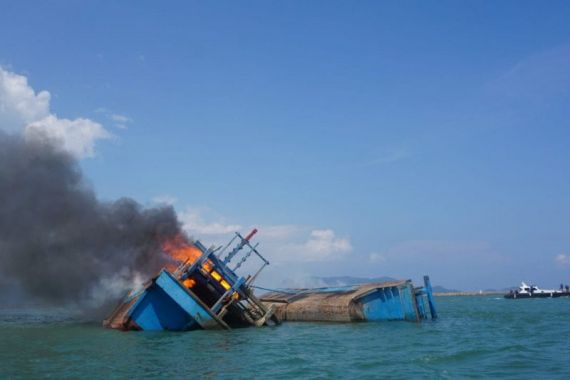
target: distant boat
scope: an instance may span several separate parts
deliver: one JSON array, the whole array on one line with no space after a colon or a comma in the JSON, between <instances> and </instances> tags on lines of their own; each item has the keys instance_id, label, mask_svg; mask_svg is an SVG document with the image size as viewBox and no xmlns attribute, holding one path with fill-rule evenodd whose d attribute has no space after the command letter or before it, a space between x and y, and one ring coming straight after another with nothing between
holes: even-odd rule
<instances>
[{"instance_id":1,"label":"distant boat","mask_svg":"<svg viewBox=\"0 0 570 380\"><path fill-rule=\"evenodd\" d=\"M535 285L528 285L523 281L517 290L512 290L507 294L504 295L505 298L510 299L537 298L555 298L565 296L570 296L570 292L567 290L541 289Z\"/></svg>"}]
</instances>

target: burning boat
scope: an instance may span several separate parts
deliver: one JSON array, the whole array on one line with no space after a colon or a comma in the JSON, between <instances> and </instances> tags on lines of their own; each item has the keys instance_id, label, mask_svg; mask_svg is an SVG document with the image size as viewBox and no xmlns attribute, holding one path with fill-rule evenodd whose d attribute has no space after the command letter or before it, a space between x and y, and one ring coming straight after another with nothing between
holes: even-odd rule
<instances>
[{"instance_id":1,"label":"burning boat","mask_svg":"<svg viewBox=\"0 0 570 380\"><path fill-rule=\"evenodd\" d=\"M173 257L181 262L174 270L162 269L158 275L150 280L139 290L131 292L102 324L107 327L123 330L167 330L176 331L200 329L230 329L235 327L258 326L280 323L273 312L273 308L264 304L253 294L252 285L260 273L269 263L257 250L257 244L253 245L249 242L258 230L254 229L245 238L238 232L226 246L215 249L207 248L199 241L189 244L183 239L168 243L165 248ZM244 277L237 276L236 271L253 255L261 260L261 265L255 274ZM239 253L243 253L232 270L229 265L237 259ZM224 257L225 253L234 242L238 244Z\"/></svg>"},{"instance_id":2,"label":"burning boat","mask_svg":"<svg viewBox=\"0 0 570 380\"><path fill-rule=\"evenodd\" d=\"M234 238L223 248L206 248L199 240L191 244L182 239L168 243L164 248L180 264L173 269L165 268L141 288L130 293L103 323L106 327L124 330L166 330L177 331L201 329L230 329L238 327L273 325L279 324L282 320L293 321L330 321L343 322L397 320L419 321L428 318L428 310L433 320L437 318L429 276L424 276L424 287L414 287L411 280L395 281L329 288L271 290L259 298L253 293L255 279L269 263L257 250L258 244L253 245L249 242L258 230L254 229L245 237L236 232ZM236 272L252 255L261 260L261 265L254 274L241 277ZM225 251L235 242L234 246L224 258ZM230 264L240 258L238 262L230 270Z\"/></svg>"}]
</instances>

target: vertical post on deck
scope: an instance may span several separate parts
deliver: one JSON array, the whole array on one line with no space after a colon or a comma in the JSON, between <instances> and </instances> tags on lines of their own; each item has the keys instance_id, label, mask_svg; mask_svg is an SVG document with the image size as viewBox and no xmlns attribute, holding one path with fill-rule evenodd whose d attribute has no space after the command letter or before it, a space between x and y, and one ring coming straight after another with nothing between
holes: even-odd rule
<instances>
[{"instance_id":1,"label":"vertical post on deck","mask_svg":"<svg viewBox=\"0 0 570 380\"><path fill-rule=\"evenodd\" d=\"M432 319L433 320L437 319L437 313L436 309L432 292L432 288L429 276L428 275L424 275L424 284L429 306L430 312Z\"/></svg>"}]
</instances>

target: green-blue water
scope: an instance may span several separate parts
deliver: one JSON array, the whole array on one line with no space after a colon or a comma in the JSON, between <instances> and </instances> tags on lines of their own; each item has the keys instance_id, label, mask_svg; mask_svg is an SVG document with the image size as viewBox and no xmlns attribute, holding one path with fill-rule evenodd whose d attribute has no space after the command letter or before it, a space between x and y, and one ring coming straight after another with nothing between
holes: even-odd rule
<instances>
[{"instance_id":1,"label":"green-blue water","mask_svg":"<svg viewBox=\"0 0 570 380\"><path fill-rule=\"evenodd\" d=\"M0 378L134 378L359 378L460 378L465 377L518 378L570 378L570 299L507 300L497 297L437 297L440 320L420 323L398 322L341 324L319 323L287 323L275 328L251 328L225 332L199 331L183 333L122 332L104 329L97 323L78 322L56 314L41 314L8 310L0 311Z\"/></svg>"}]
</instances>

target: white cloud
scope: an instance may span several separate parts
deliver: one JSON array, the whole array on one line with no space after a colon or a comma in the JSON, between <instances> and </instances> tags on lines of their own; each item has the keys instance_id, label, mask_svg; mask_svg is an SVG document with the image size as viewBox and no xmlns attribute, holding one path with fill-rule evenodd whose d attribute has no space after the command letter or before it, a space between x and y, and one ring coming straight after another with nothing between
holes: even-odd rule
<instances>
[{"instance_id":1,"label":"white cloud","mask_svg":"<svg viewBox=\"0 0 570 380\"><path fill-rule=\"evenodd\" d=\"M220 220L212 222L208 222L204 220L200 213L194 210L189 209L179 214L181 220L184 228L189 234L198 238L204 235L212 236L213 235L217 235L218 239L222 235L227 235L240 230L242 226L235 224L227 224L224 220Z\"/></svg>"},{"instance_id":2,"label":"white cloud","mask_svg":"<svg viewBox=\"0 0 570 380\"><path fill-rule=\"evenodd\" d=\"M58 146L69 152L73 155L79 158L86 157L92 157L94 154L94 148L96 140L110 138L111 136L101 125L89 119L79 118L73 120L67 119L59 119L54 115L50 115L45 118L30 124L25 128L25 137L29 139L36 139L38 138L51 140Z\"/></svg>"},{"instance_id":3,"label":"white cloud","mask_svg":"<svg viewBox=\"0 0 570 380\"><path fill-rule=\"evenodd\" d=\"M18 130L32 122L45 118L50 114L49 109L49 105L51 96L48 91L42 91L36 94L34 90L28 85L27 77L7 71L0 67L0 121L3 129L12 130Z\"/></svg>"},{"instance_id":4,"label":"white cloud","mask_svg":"<svg viewBox=\"0 0 570 380\"><path fill-rule=\"evenodd\" d=\"M338 238L333 230L329 229L324 229L322 230L315 230L311 231L309 239L302 247L307 254L307 259L315 260L324 259L328 257L335 256L338 254L344 254L353 250L349 240L346 238Z\"/></svg>"},{"instance_id":5,"label":"white cloud","mask_svg":"<svg viewBox=\"0 0 570 380\"><path fill-rule=\"evenodd\" d=\"M116 114L112 114L111 117L111 119L117 122L121 123L125 123L132 122L132 120L131 118L124 115Z\"/></svg>"},{"instance_id":6,"label":"white cloud","mask_svg":"<svg viewBox=\"0 0 570 380\"><path fill-rule=\"evenodd\" d=\"M352 246L348 237L338 237L334 231L330 229L315 229L299 226L272 226L273 230L288 232L281 235L270 233L266 236L265 229L260 229L260 240L264 250L271 259L277 263L296 263L331 261L338 260L344 257L352 251Z\"/></svg>"},{"instance_id":7,"label":"white cloud","mask_svg":"<svg viewBox=\"0 0 570 380\"><path fill-rule=\"evenodd\" d=\"M314 267L319 266L324 263L332 263L346 258L352 250L350 240L346 237L339 237L332 229L313 229L305 226L293 225L272 225L244 226L228 222L221 216L212 217L211 210L203 211L189 210L180 214L185 230L193 237L207 246L224 246L233 238L236 231L245 235L255 226L259 231L252 241L252 244L259 244L258 251L270 262L270 266L262 272L258 282L264 286L293 287L304 287L325 286L321 283L317 283L314 275L320 271ZM256 255L252 255L237 272L242 275L255 273L263 263ZM238 260L243 257L241 252L236 259ZM225 251L222 255L226 256L229 251ZM202 214L209 217L204 218Z\"/></svg>"},{"instance_id":8,"label":"white cloud","mask_svg":"<svg viewBox=\"0 0 570 380\"><path fill-rule=\"evenodd\" d=\"M121 129L126 129L130 123L134 121L131 117L121 114L113 113L110 109L103 107L98 108L93 111L103 115L114 123L114 127Z\"/></svg>"},{"instance_id":9,"label":"white cloud","mask_svg":"<svg viewBox=\"0 0 570 380\"><path fill-rule=\"evenodd\" d=\"M558 254L555 258L554 260L555 262L556 263L563 266L570 265L570 256L569 256L565 254Z\"/></svg>"},{"instance_id":10,"label":"white cloud","mask_svg":"<svg viewBox=\"0 0 570 380\"><path fill-rule=\"evenodd\" d=\"M25 137L35 139L47 139L58 144L58 146L79 158L93 156L94 152L94 146L97 140L110 138L111 134L106 131L101 124L86 118L68 119L60 119L50 111L50 102L51 96L48 91L35 92L28 82L26 77L6 70L0 67L0 128L5 130L12 131L24 130Z\"/></svg>"},{"instance_id":11,"label":"white cloud","mask_svg":"<svg viewBox=\"0 0 570 380\"><path fill-rule=\"evenodd\" d=\"M318 262L328 260L337 260L343 258L352 251L352 246L348 237L338 237L332 229L315 229L304 226L290 225L276 225L244 226L234 223L229 223L224 217L212 217L213 212L193 209L187 209L186 211L179 213L184 228L187 233L195 238L200 239L203 243L217 245L224 244L232 238L235 231L245 234L255 227L260 231L255 238L260 244L260 250L273 264L288 263ZM208 215L207 219L203 214Z\"/></svg>"},{"instance_id":12,"label":"white cloud","mask_svg":"<svg viewBox=\"0 0 570 380\"><path fill-rule=\"evenodd\" d=\"M119 114L111 114L110 117L115 123L115 127L119 128L120 129L126 129L128 124L133 122L133 119L127 116Z\"/></svg>"}]
</instances>

